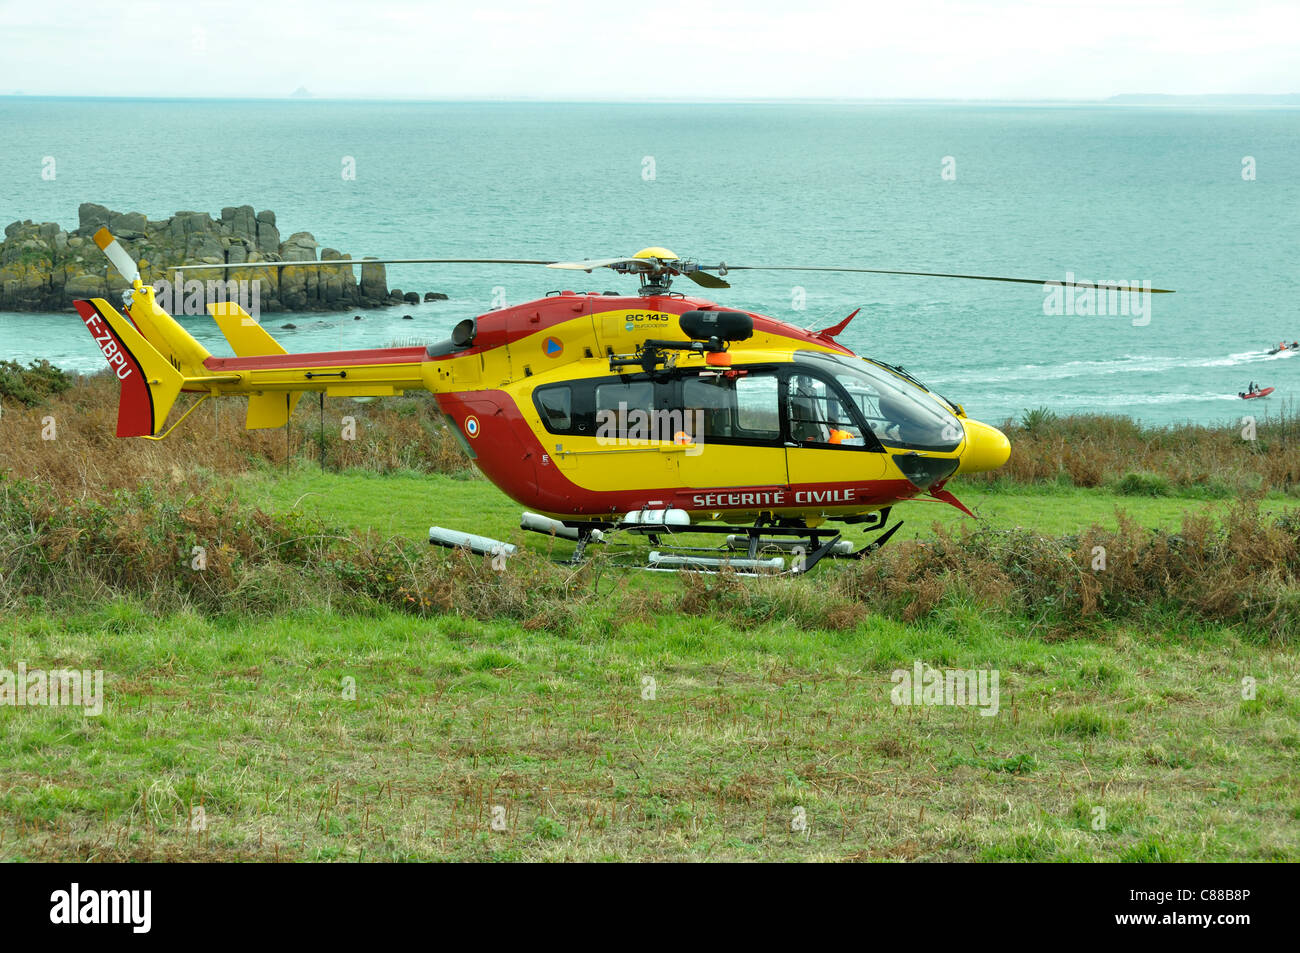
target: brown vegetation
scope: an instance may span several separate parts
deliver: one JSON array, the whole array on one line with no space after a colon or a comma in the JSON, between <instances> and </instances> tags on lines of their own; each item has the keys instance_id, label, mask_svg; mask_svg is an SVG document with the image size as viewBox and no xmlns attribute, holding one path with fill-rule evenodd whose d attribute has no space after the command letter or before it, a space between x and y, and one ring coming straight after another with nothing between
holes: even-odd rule
<instances>
[{"instance_id":1,"label":"brown vegetation","mask_svg":"<svg viewBox=\"0 0 1300 953\"><path fill-rule=\"evenodd\" d=\"M1007 465L999 471L975 475L968 479L991 484L1062 483L1084 488L1119 484L1130 474L1160 475L1149 483L1147 492L1167 492L1170 487L1223 499L1259 491L1297 492L1300 488L1300 412L1284 404L1274 416L1259 416L1253 440L1243 435L1244 425L1211 427L1187 424L1164 427L1143 427L1127 417L1095 415L1056 416L1048 410L1029 411L1019 420L1002 424L1013 449Z\"/></svg>"},{"instance_id":2,"label":"brown vegetation","mask_svg":"<svg viewBox=\"0 0 1300 953\"><path fill-rule=\"evenodd\" d=\"M109 491L134 487L147 480L194 493L215 475L232 475L259 466L283 464L287 456L319 460L323 435L325 465L331 468L358 468L381 472L400 470L453 473L470 466L429 394L364 403L338 398L326 399L323 418L316 394L301 398L287 433L284 429L253 431L244 430L244 400L209 399L162 441L116 438L118 384L110 374L79 378L69 390L27 407L6 404L0 419L0 472L47 483L69 498L97 499ZM355 440L341 438L343 417L355 418ZM184 405L173 412L172 423L198 398L181 397Z\"/></svg>"},{"instance_id":3,"label":"brown vegetation","mask_svg":"<svg viewBox=\"0 0 1300 953\"><path fill-rule=\"evenodd\" d=\"M54 603L128 593L161 609L192 605L211 612L271 612L298 605L361 611L379 604L418 614L450 612L516 620L532 628L563 629L595 595L603 561L597 556L582 570L558 566L526 551L495 572L486 559L334 529L298 514L270 515L237 502L220 477L285 461L285 432L245 432L236 402L209 402L163 443L115 439L115 380L89 378L29 409L5 409L0 433L0 612L35 599ZM1253 484L1257 498L1240 503L1220 521L1187 514L1179 532L1151 531L1123 518L1115 531L1094 527L1079 536L1048 538L1025 531L936 531L932 541L895 544L869 560L810 582L686 576L680 589L642 609L718 615L745 625L779 618L818 628L849 628L873 611L911 622L933 617L955 599L1053 631L1070 632L1156 613L1195 621L1239 624L1273 639L1286 640L1300 630L1300 512L1268 517L1257 506L1258 487L1291 488L1300 469L1300 419L1289 417L1261 429L1254 445L1229 432L1200 428L1145 430L1115 418L1034 419L1012 428L1013 456L1002 481L1061 480L1086 486L1110 480L1132 492L1167 492L1167 485ZM467 463L432 401L423 396L365 404L329 401L324 453L330 466L456 473ZM317 407L303 406L289 431L289 452L315 458ZM357 420L357 440L338 439L340 409ZM42 439L46 418L54 418L56 440ZM193 568L200 539L206 568Z\"/></svg>"}]
</instances>

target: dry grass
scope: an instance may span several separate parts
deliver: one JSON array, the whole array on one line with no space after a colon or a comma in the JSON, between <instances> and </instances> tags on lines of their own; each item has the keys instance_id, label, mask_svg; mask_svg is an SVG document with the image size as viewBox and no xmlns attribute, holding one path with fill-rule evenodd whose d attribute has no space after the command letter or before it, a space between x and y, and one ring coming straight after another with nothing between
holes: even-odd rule
<instances>
[{"instance_id":1,"label":"dry grass","mask_svg":"<svg viewBox=\"0 0 1300 953\"><path fill-rule=\"evenodd\" d=\"M106 493L152 481L182 492L195 492L216 475L233 475L257 467L285 463L286 455L314 460L320 458L320 409L315 395L305 395L298 405L287 436L284 430L245 431L243 400L209 400L163 441L116 438L118 385L109 374L79 378L70 390L33 407L5 406L0 422L0 472L48 483L68 498L100 499ZM456 473L469 465L429 394L365 403L333 398L326 401L324 419L325 455L327 466L388 472L398 470ZM342 418L355 418L355 440L342 439ZM195 398L183 396L172 416L173 423Z\"/></svg>"},{"instance_id":2,"label":"dry grass","mask_svg":"<svg viewBox=\"0 0 1300 953\"><path fill-rule=\"evenodd\" d=\"M851 630L872 613L910 623L940 621L959 605L993 613L1048 638L1100 634L1114 622L1147 623L1154 629L1182 623L1238 625L1253 637L1291 645L1300 633L1300 508L1275 516L1262 514L1256 501L1245 501L1230 509L1221 520L1189 512L1177 533L1144 528L1121 513L1117 530L1093 527L1078 535L1051 537L1024 530L977 529L954 532L935 524L931 540L902 542L840 572L829 572L815 580L751 580L729 575L686 575L676 609L687 614L717 616L739 626L778 621L803 627Z\"/></svg>"},{"instance_id":3,"label":"dry grass","mask_svg":"<svg viewBox=\"0 0 1300 953\"><path fill-rule=\"evenodd\" d=\"M1213 497L1241 496L1258 491L1295 492L1300 485L1300 412L1286 404L1274 416L1258 418L1253 439L1243 437L1243 426L1208 427L1188 424L1166 427L1142 427L1127 417L1079 414L1060 418L1045 410L1027 412L1018 422L1008 421L1001 425L1011 441L1012 453L1007 465L999 471L969 477L976 482L1018 484L1060 482L1084 488L1120 483L1128 474L1158 474L1167 486L1200 492Z\"/></svg>"}]
</instances>

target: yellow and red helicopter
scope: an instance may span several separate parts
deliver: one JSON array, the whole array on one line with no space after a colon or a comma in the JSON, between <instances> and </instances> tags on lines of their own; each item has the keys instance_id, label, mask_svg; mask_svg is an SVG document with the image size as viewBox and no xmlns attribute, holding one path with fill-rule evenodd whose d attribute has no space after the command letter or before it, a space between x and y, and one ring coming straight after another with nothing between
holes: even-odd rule
<instances>
[{"instance_id":1,"label":"yellow and red helicopter","mask_svg":"<svg viewBox=\"0 0 1300 953\"><path fill-rule=\"evenodd\" d=\"M835 340L857 313L824 330L804 330L765 315L731 309L670 290L678 276L710 289L730 287L723 275L770 266L705 265L654 246L629 257L567 262L512 259L367 259L350 262L261 262L212 268L345 267L365 262L540 265L589 273L598 268L640 278L638 295L566 291L462 320L446 340L429 346L290 354L235 302L207 306L236 356L214 357L159 305L131 256L105 228L94 239L126 281L125 316L104 299L76 301L76 308L121 382L117 436L157 436L182 390L208 397L247 396L247 429L283 427L302 393L375 398L419 389L430 391L469 457L488 479L527 509L520 526L575 541L575 562L590 542L606 541L616 529L647 535L656 547L646 568L763 571L806 571L825 557L861 557L882 545L901 524L886 528L893 505L926 497L967 510L945 486L954 475L998 469L1010 456L1007 436L921 384L901 367L858 356ZM433 527L430 542L488 552L513 552L497 540ZM1038 284L1033 279L780 265L771 269L915 275ZM727 533L725 547L666 549L663 539L688 532ZM857 550L842 536L845 525L880 532L874 543Z\"/></svg>"}]
</instances>

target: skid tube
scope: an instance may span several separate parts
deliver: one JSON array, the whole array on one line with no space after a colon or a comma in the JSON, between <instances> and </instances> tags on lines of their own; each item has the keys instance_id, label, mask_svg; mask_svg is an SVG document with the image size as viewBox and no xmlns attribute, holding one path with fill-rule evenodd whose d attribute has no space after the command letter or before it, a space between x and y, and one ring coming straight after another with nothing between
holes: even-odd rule
<instances>
[{"instance_id":1,"label":"skid tube","mask_svg":"<svg viewBox=\"0 0 1300 953\"><path fill-rule=\"evenodd\" d=\"M660 522L564 521L565 536L575 540L575 550L566 563L582 563L589 542L608 542L616 530L644 535L653 546L664 548L650 553L661 565L635 567L650 571L668 572L685 571L715 572L729 569L740 575L796 575L809 572L823 559L863 559L882 548L903 524L899 521L861 549L851 550L839 529L789 525L761 517L751 525L721 524L692 524L676 527ZM717 548L664 546L664 538L687 533L728 534L727 546ZM776 567L775 561L760 559L760 552L773 549L788 552L807 544L808 550L798 556L790 569ZM891 509L887 507L872 514L843 521L871 530L884 528ZM745 554L731 557L722 554L742 546Z\"/></svg>"}]
</instances>

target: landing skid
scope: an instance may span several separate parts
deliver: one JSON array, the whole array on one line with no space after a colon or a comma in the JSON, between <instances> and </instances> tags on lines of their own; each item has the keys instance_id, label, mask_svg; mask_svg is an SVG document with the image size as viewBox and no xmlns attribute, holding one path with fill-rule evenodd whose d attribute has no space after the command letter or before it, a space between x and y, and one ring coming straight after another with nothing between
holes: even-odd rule
<instances>
[{"instance_id":1,"label":"landing skid","mask_svg":"<svg viewBox=\"0 0 1300 953\"><path fill-rule=\"evenodd\" d=\"M639 554L636 549L620 549L619 534L626 533L644 537L652 547L647 565L626 567L658 572L732 573L739 575L797 575L809 572L824 559L862 559L881 549L903 525L901 521L884 530L890 511L887 507L876 513L840 521L882 532L871 542L856 551L840 529L762 518L749 525L719 524L691 524L688 515L679 510L648 510L628 513L619 521L560 521L530 513L523 514L520 528L552 537L572 540L576 547L565 563L575 566L584 562L589 544L608 545L616 556ZM491 538L431 527L429 543L452 548L466 548L479 555L512 556L516 547ZM685 534L727 535L723 545L716 547L674 545L672 539Z\"/></svg>"},{"instance_id":2,"label":"landing skid","mask_svg":"<svg viewBox=\"0 0 1300 953\"><path fill-rule=\"evenodd\" d=\"M899 521L865 546L854 551L852 542L844 538L841 530L823 525L815 527L762 518L749 525L673 523L668 514L679 511L654 511L628 514L619 522L564 522L552 527L529 523L528 513L521 524L525 529L575 539L575 550L567 562L575 565L584 561L589 543L616 544L618 534L623 532L644 536L652 547L647 565L630 567L647 571L666 572L692 571L706 573L729 572L741 575L796 575L809 572L824 559L862 559L881 549L903 524ZM686 534L726 535L723 545L716 547L673 545L672 538ZM890 514L887 508L869 516L846 521L862 525L866 530L882 530Z\"/></svg>"}]
</instances>

